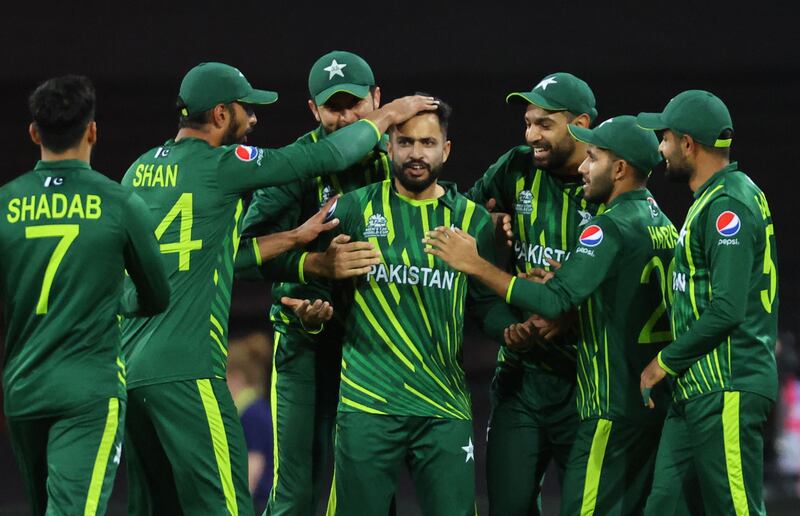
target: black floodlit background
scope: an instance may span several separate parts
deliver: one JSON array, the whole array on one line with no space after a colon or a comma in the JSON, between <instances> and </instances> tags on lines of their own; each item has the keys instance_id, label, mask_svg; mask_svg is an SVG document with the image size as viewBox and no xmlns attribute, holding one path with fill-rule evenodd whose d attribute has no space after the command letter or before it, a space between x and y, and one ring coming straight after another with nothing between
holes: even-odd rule
<instances>
[{"instance_id":1,"label":"black floodlit background","mask_svg":"<svg viewBox=\"0 0 800 516\"><path fill-rule=\"evenodd\" d=\"M3 157L0 180L4 183L33 167L39 151L27 138L27 96L38 82L55 75L81 73L90 76L97 86L99 139L92 165L118 181L139 153L173 136L176 130L175 98L182 74L201 61L219 60L239 67L255 87L279 91L279 102L257 110L259 123L249 142L261 146L284 146L316 125L306 107L308 70L317 57L333 49L355 51L370 63L386 100L418 91L433 92L453 105L450 135L454 146L443 176L468 188L500 154L523 141L522 108L504 104L507 92L528 90L548 73L567 70L586 80L595 92L600 121L614 115L660 110L672 96L688 88L710 89L730 107L736 131L731 156L765 191L772 210L779 253L780 330L797 333L798 272L796 252L799 246L797 212L798 137L795 126L800 88L800 52L790 7L762 3L739 9L734 3L668 2L594 2L585 6L574 2L486 2L479 7L452 1L449 6L401 2L330 2L317 6L306 2L248 1L215 4L142 1L138 2L13 2L4 8L0 38L0 151ZM488 413L488 391L497 347L468 326L464 355L474 403L478 509L486 512L484 435ZM267 312L269 300L267 285L236 283L230 325L232 336L259 330L268 332ZM21 479L11 455L7 433L0 418L0 514L27 514ZM773 422L768 429L765 492L768 509L772 515L791 514L793 481L778 474L775 440L779 425ZM665 212L680 227L692 198L687 186L666 183L662 166L654 172L649 186ZM398 497L399 515L419 514L410 481L404 473ZM127 496L124 467L119 470L108 514L124 514ZM557 485L551 470L544 487L544 514L555 514L558 503Z\"/></svg>"}]
</instances>

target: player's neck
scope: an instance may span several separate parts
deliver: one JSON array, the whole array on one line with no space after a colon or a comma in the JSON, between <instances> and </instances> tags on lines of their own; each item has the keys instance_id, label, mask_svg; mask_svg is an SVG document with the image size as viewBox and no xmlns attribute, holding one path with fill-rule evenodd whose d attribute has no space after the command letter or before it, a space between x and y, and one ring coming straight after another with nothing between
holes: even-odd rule
<instances>
[{"instance_id":1,"label":"player's neck","mask_svg":"<svg viewBox=\"0 0 800 516\"><path fill-rule=\"evenodd\" d=\"M707 156L698 156L694 172L690 178L689 185L692 192L695 192L711 178L715 174L730 164L729 159L705 155Z\"/></svg>"},{"instance_id":2,"label":"player's neck","mask_svg":"<svg viewBox=\"0 0 800 516\"><path fill-rule=\"evenodd\" d=\"M202 140L206 142L213 147L219 147L222 143L222 135L217 133L216 131L211 131L204 129L198 129L183 127L185 128L180 128L174 140L177 142L186 138L194 138Z\"/></svg>"},{"instance_id":3,"label":"player's neck","mask_svg":"<svg viewBox=\"0 0 800 516\"><path fill-rule=\"evenodd\" d=\"M434 182L424 190L418 192L410 190L404 187L399 180L395 179L394 183L398 194L409 199L418 201L434 199L438 198L444 195L445 191L444 188L439 185L437 181Z\"/></svg>"},{"instance_id":4,"label":"player's neck","mask_svg":"<svg viewBox=\"0 0 800 516\"><path fill-rule=\"evenodd\" d=\"M83 144L78 147L71 148L59 153L52 151L43 146L40 146L41 152L41 160L46 161L78 160L80 160L90 164L91 152L91 146L87 144Z\"/></svg>"}]
</instances>

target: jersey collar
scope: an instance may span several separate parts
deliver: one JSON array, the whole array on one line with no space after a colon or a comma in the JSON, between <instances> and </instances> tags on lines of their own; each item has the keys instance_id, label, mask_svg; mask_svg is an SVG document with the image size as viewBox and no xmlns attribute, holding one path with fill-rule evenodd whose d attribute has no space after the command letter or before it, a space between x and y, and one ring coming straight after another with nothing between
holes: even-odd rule
<instances>
[{"instance_id":1,"label":"jersey collar","mask_svg":"<svg viewBox=\"0 0 800 516\"><path fill-rule=\"evenodd\" d=\"M34 170L57 170L82 169L91 170L90 164L82 160L74 159L67 159L65 160L54 160L48 161L44 160L40 160L35 164Z\"/></svg>"},{"instance_id":2,"label":"jersey collar","mask_svg":"<svg viewBox=\"0 0 800 516\"><path fill-rule=\"evenodd\" d=\"M730 173L734 172L738 170L738 162L732 162L713 174L702 186L698 188L694 195L695 199L699 198L709 187L722 179L726 175Z\"/></svg>"},{"instance_id":3,"label":"jersey collar","mask_svg":"<svg viewBox=\"0 0 800 516\"><path fill-rule=\"evenodd\" d=\"M629 200L647 200L648 197L652 197L652 194L645 188L638 188L621 194L616 197L613 201L606 206L606 211L616 205L622 202Z\"/></svg>"},{"instance_id":4,"label":"jersey collar","mask_svg":"<svg viewBox=\"0 0 800 516\"><path fill-rule=\"evenodd\" d=\"M391 190L393 194L404 201L414 205L425 205L435 203L442 203L453 211L455 208L457 195L459 195L457 186L454 182L438 180L437 182L439 186L443 187L444 191L443 195L437 198L433 199L419 201L407 198L397 192L394 181L394 178L390 178Z\"/></svg>"}]
</instances>

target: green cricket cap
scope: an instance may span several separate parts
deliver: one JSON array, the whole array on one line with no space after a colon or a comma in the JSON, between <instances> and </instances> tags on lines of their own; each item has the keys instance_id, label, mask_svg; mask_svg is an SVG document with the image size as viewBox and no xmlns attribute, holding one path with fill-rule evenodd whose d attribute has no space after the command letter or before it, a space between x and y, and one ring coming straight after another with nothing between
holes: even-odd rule
<instances>
[{"instance_id":1,"label":"green cricket cap","mask_svg":"<svg viewBox=\"0 0 800 516\"><path fill-rule=\"evenodd\" d=\"M587 113L592 121L596 118L597 113L595 96L586 82L572 74L564 72L556 72L545 77L528 92L512 92L506 98L507 103L522 103L533 104L550 111L568 111L578 115Z\"/></svg>"},{"instance_id":2,"label":"green cricket cap","mask_svg":"<svg viewBox=\"0 0 800 516\"><path fill-rule=\"evenodd\" d=\"M344 92L363 99L370 93L370 87L375 85L374 75L368 63L361 57L353 53L345 51L332 51L322 56L312 65L308 80L309 92L316 105L321 105L328 101L335 93Z\"/></svg>"},{"instance_id":3,"label":"green cricket cap","mask_svg":"<svg viewBox=\"0 0 800 516\"><path fill-rule=\"evenodd\" d=\"M687 134L702 144L707 146L720 148L731 147L732 137L719 138L726 129L733 131L733 126L729 111L723 101L708 91L700 90L687 90L672 98L661 113L640 113L637 117L637 123L644 128L656 130L670 129L683 134Z\"/></svg>"},{"instance_id":4,"label":"green cricket cap","mask_svg":"<svg viewBox=\"0 0 800 516\"><path fill-rule=\"evenodd\" d=\"M659 149L659 141L654 131L640 127L635 116L625 115L609 118L593 129L584 128L571 124L567 128L574 139L612 152L642 172L649 173L662 159Z\"/></svg>"},{"instance_id":5,"label":"green cricket cap","mask_svg":"<svg viewBox=\"0 0 800 516\"><path fill-rule=\"evenodd\" d=\"M188 71L182 80L179 92L179 107L183 116L206 111L221 103L228 103L236 101L247 104L270 104L278 100L278 93L271 91L254 89L241 72L235 67L217 62L201 63Z\"/></svg>"}]
</instances>

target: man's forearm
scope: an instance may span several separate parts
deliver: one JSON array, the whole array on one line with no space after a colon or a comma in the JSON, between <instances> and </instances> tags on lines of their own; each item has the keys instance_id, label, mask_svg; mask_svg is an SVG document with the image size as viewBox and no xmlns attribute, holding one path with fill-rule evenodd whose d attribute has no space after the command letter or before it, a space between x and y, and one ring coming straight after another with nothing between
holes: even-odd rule
<instances>
[{"instance_id":1,"label":"man's forearm","mask_svg":"<svg viewBox=\"0 0 800 516\"><path fill-rule=\"evenodd\" d=\"M510 284L512 280L513 276L506 272L498 268L494 265L480 257L476 262L475 266L470 268L469 274L485 285L503 299L505 299Z\"/></svg>"},{"instance_id":2,"label":"man's forearm","mask_svg":"<svg viewBox=\"0 0 800 516\"><path fill-rule=\"evenodd\" d=\"M261 261L264 262L274 258L279 255L291 250L297 248L299 240L297 232L293 230L286 231L262 236L256 238L259 253L261 257Z\"/></svg>"}]
</instances>

